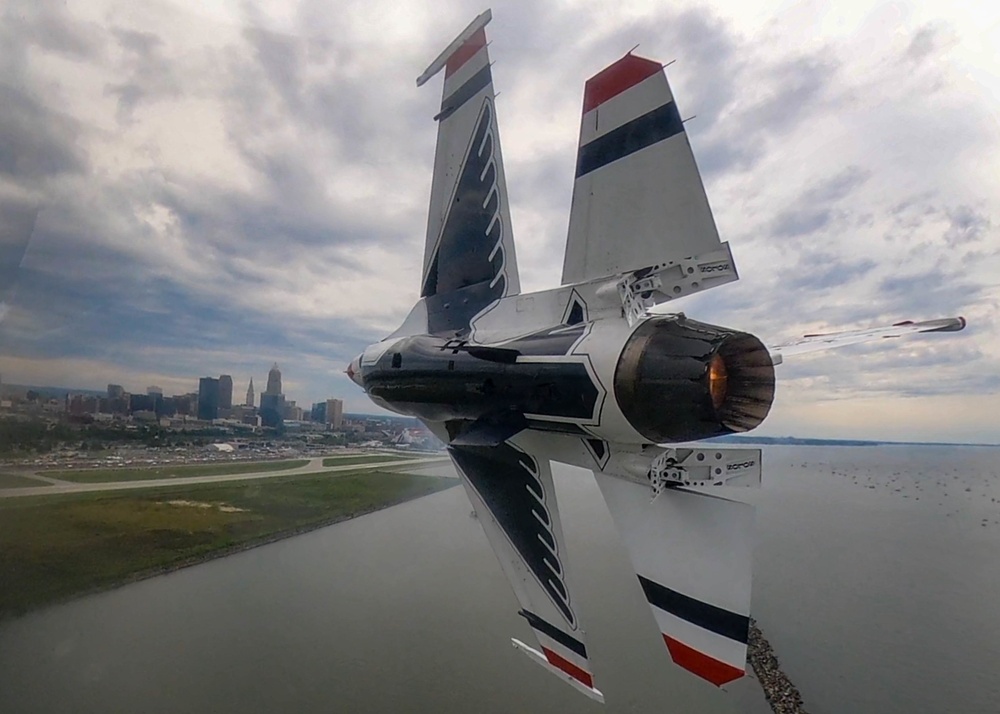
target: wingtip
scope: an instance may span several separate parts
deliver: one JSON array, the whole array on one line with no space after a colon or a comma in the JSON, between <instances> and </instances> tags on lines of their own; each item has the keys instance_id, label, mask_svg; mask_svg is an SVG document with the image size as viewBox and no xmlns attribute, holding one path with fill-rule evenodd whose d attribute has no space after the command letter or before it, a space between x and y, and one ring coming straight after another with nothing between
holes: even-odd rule
<instances>
[{"instance_id":1,"label":"wingtip","mask_svg":"<svg viewBox=\"0 0 1000 714\"><path fill-rule=\"evenodd\" d=\"M586 672L588 681L581 681L576 673L572 674L550 662L547 656L519 640L512 638L511 642L514 648L525 654L534 662L572 686L586 696L600 703L604 704L604 697L602 692L594 687L592 676Z\"/></svg>"},{"instance_id":2,"label":"wingtip","mask_svg":"<svg viewBox=\"0 0 1000 714\"><path fill-rule=\"evenodd\" d=\"M955 332L964 330L967 325L966 319L961 316L948 319L945 325L926 331L931 332Z\"/></svg>"},{"instance_id":3,"label":"wingtip","mask_svg":"<svg viewBox=\"0 0 1000 714\"><path fill-rule=\"evenodd\" d=\"M416 80L416 86L421 87L448 64L450 58L461 49L463 45L484 28L492 19L492 10L488 8L471 22L426 69ZM485 45L485 34L483 34L483 45ZM456 69L453 65L452 72Z\"/></svg>"}]
</instances>

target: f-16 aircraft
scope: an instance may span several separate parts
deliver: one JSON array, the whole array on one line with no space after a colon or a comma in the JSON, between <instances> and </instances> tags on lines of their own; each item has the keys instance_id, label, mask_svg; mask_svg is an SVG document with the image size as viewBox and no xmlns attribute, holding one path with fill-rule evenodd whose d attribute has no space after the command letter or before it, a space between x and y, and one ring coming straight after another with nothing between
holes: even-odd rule
<instances>
[{"instance_id":1,"label":"f-16 aircraft","mask_svg":"<svg viewBox=\"0 0 1000 714\"><path fill-rule=\"evenodd\" d=\"M436 117L438 132L419 300L398 330L357 357L346 371L379 407L421 419L445 444L538 646L513 639L514 647L583 693L600 700L564 538L550 464L554 461L592 470L607 503L670 656L677 665L720 687L745 674L751 594L753 507L723 496L719 486L760 485L760 449L679 446L688 442L755 429L766 417L774 400L775 366L792 354L912 333L958 331L966 325L962 318L900 323L873 329L807 336L790 344L770 346L754 335L651 309L739 279L729 245L720 240L684 126L661 63L629 53L586 81L569 227L560 288L521 294L485 29L492 16L488 10L473 21L416 80L419 87L444 69L443 99Z\"/></svg>"}]
</instances>

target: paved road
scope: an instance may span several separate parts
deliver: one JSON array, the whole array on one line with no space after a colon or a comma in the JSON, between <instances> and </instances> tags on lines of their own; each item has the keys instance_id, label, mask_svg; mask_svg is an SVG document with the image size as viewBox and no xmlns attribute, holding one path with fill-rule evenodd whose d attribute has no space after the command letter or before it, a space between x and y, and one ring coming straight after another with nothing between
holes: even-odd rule
<instances>
[{"instance_id":1,"label":"paved road","mask_svg":"<svg viewBox=\"0 0 1000 714\"><path fill-rule=\"evenodd\" d=\"M297 468L264 472L141 480L100 483L75 483L42 476L35 476L51 484L47 486L0 489L0 498L75 493L125 490L196 484L263 479L328 472L375 470L389 466L394 467L422 465L443 461L441 456L427 456L408 459L388 459L383 462L356 464L327 467L323 466L323 457L310 459L308 464Z\"/></svg>"}]
</instances>

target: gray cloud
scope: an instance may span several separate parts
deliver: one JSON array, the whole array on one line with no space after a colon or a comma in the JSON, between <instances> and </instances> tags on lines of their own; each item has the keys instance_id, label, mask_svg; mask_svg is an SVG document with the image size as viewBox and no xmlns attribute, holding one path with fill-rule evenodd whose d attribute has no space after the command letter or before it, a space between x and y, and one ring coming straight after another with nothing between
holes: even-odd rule
<instances>
[{"instance_id":1,"label":"gray cloud","mask_svg":"<svg viewBox=\"0 0 1000 714\"><path fill-rule=\"evenodd\" d=\"M795 238L821 232L834 222L845 223L847 218L843 211L835 211L833 205L847 197L866 183L871 176L871 172L856 166L849 166L833 176L819 180L816 184L805 189L792 206L777 214L772 221L771 228L772 235L778 238Z\"/></svg>"},{"instance_id":2,"label":"gray cloud","mask_svg":"<svg viewBox=\"0 0 1000 714\"><path fill-rule=\"evenodd\" d=\"M23 262L24 256L33 235L35 223L38 213L38 206L30 201L5 199L0 199L0 299L4 298L14 286Z\"/></svg>"},{"instance_id":3,"label":"gray cloud","mask_svg":"<svg viewBox=\"0 0 1000 714\"><path fill-rule=\"evenodd\" d=\"M114 28L111 33L123 52L123 58L117 72L123 81L109 83L105 88L105 93L118 97L118 120L121 124L130 122L137 106L143 101L178 96L181 91L179 80L175 76L176 60L165 54L163 40L156 33L119 28Z\"/></svg>"},{"instance_id":4,"label":"gray cloud","mask_svg":"<svg viewBox=\"0 0 1000 714\"><path fill-rule=\"evenodd\" d=\"M912 62L919 64L941 47L943 40L942 36L943 32L941 27L933 25L925 25L914 33L903 55Z\"/></svg>"},{"instance_id":5,"label":"gray cloud","mask_svg":"<svg viewBox=\"0 0 1000 714\"><path fill-rule=\"evenodd\" d=\"M962 205L947 210L947 215L950 225L944 236L945 240L950 247L955 248L959 246L980 240L991 227L991 222L988 216L975 210L971 207Z\"/></svg>"},{"instance_id":6,"label":"gray cloud","mask_svg":"<svg viewBox=\"0 0 1000 714\"><path fill-rule=\"evenodd\" d=\"M954 270L939 266L917 273L905 273L889 275L879 282L879 296L887 305L902 307L915 312L959 314L971 304L975 303L984 292L987 287L972 282L967 278L964 271Z\"/></svg>"},{"instance_id":7,"label":"gray cloud","mask_svg":"<svg viewBox=\"0 0 1000 714\"><path fill-rule=\"evenodd\" d=\"M30 2L24 2L15 10L11 8L3 14L3 22L9 33L9 38L17 38L16 47L31 44L52 52L74 59L91 59L101 54L102 46L96 35L99 31L88 23L83 23L71 17L65 3L54 0L34 0Z\"/></svg>"},{"instance_id":8,"label":"gray cloud","mask_svg":"<svg viewBox=\"0 0 1000 714\"><path fill-rule=\"evenodd\" d=\"M845 198L866 184L872 175L871 171L858 166L848 166L838 173L820 181L815 185L806 190L801 199L807 202L828 203L833 203Z\"/></svg>"},{"instance_id":9,"label":"gray cloud","mask_svg":"<svg viewBox=\"0 0 1000 714\"><path fill-rule=\"evenodd\" d=\"M317 391L333 389L343 364L404 312L415 292L424 232L440 83L416 91L413 78L480 6L442 8L435 18L414 7L412 39L371 30L387 26L359 5L334 14L322 0L309 0L288 9L284 33L274 32L257 7L246 3L217 42L192 47L181 42L186 24L203 21L174 6L157 24L103 25L75 20L57 5L41 5L20 25L0 26L0 65L8 82L0 90L0 195L14 210L5 226L22 236L33 204L42 207L0 338L4 355L32 359L78 355L121 367L133 359L167 374L213 373L279 358ZM668 71L683 114L699 116L686 125L714 205L736 230L731 239L744 280L678 305L692 316L748 329L778 340L819 324L848 328L908 317L929 317L984 306L991 297L974 262L991 258L992 205L973 196L956 201L944 188L966 160L954 147L973 142L966 129L927 163L940 185L892 186L883 128L849 139L873 145L846 167L819 155L803 186L787 186L792 140L856 102L878 104L900 145L923 148L937 133L929 119L951 124L956 108L932 103L879 102L888 80L878 71L861 79L843 69L850 49L830 44L794 53L771 46L710 10L660 8L622 24L601 22L575 7L525 5L498 12L491 29L496 77L511 199L531 230L515 224L524 275L557 276L565 234L583 80L639 42L638 54L678 62ZM79 107L38 59L49 52L68 58L112 98ZM910 350L904 371L881 384L898 392L918 371L947 368L948 354ZM378 265L368 279L406 287L389 296L354 281L371 266L370 251L400 257L411 269ZM920 29L907 50L917 60L939 51L942 34ZM231 175L195 166L200 156L183 154L187 139L199 151L217 152ZM117 102L121 145L108 136L107 117L94 121L99 105ZM165 121L180 151L144 130ZM988 353L965 350L954 358L990 366ZM879 380L893 367L876 359L872 368ZM770 187L784 187L781 200L765 200ZM815 366L804 364L803 379L816 377ZM950 376L945 384L972 385ZM207 125L220 132L204 140Z\"/></svg>"},{"instance_id":10,"label":"gray cloud","mask_svg":"<svg viewBox=\"0 0 1000 714\"><path fill-rule=\"evenodd\" d=\"M830 223L833 214L829 208L800 208L786 211L775 217L771 228L772 234L778 237L785 237L789 238L798 237L818 232L823 229Z\"/></svg>"},{"instance_id":11,"label":"gray cloud","mask_svg":"<svg viewBox=\"0 0 1000 714\"><path fill-rule=\"evenodd\" d=\"M832 288L842 288L868 274L877 267L877 263L871 259L853 260L846 260L841 257L823 250L806 252L801 256L793 269L788 272L788 288L815 291L822 291Z\"/></svg>"},{"instance_id":12,"label":"gray cloud","mask_svg":"<svg viewBox=\"0 0 1000 714\"><path fill-rule=\"evenodd\" d=\"M770 133L779 135L800 123L804 113L813 107L829 87L836 75L837 62L818 53L778 62L768 69L765 76L768 83L763 98L751 108L747 117L752 124L767 129Z\"/></svg>"},{"instance_id":13,"label":"gray cloud","mask_svg":"<svg viewBox=\"0 0 1000 714\"><path fill-rule=\"evenodd\" d=\"M29 93L8 85L0 85L0 106L4 107L0 115L0 173L23 184L30 184L42 178L69 172L81 174L87 170L88 162L81 140L83 129L79 122L63 113L50 109Z\"/></svg>"}]
</instances>

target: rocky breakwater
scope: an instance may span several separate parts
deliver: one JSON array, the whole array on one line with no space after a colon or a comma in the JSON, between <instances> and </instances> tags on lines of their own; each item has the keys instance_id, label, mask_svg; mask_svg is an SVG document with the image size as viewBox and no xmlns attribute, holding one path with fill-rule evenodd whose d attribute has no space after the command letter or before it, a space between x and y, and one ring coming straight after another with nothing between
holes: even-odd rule
<instances>
[{"instance_id":1,"label":"rocky breakwater","mask_svg":"<svg viewBox=\"0 0 1000 714\"><path fill-rule=\"evenodd\" d=\"M753 618L751 617L748 644L748 658L774 714L807 714L800 693L781 669L780 664L770 644L766 639Z\"/></svg>"}]
</instances>

